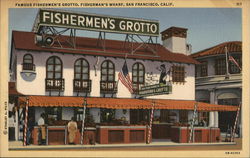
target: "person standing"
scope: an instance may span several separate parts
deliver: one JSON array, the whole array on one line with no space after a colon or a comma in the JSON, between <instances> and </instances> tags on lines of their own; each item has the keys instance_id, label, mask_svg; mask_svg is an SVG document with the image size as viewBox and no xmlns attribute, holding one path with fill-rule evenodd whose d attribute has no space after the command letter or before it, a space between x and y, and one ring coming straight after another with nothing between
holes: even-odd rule
<instances>
[{"instance_id":1,"label":"person standing","mask_svg":"<svg viewBox=\"0 0 250 158\"><path fill-rule=\"evenodd\" d=\"M74 141L76 136L77 128L77 124L74 117L72 117L70 122L69 122L67 126L68 132L68 140L69 144L74 144Z\"/></svg>"},{"instance_id":2,"label":"person standing","mask_svg":"<svg viewBox=\"0 0 250 158\"><path fill-rule=\"evenodd\" d=\"M37 141L39 141L39 145L46 145L46 135L45 120L45 115L43 112L38 120L39 132L39 138L38 136L39 140Z\"/></svg>"}]
</instances>

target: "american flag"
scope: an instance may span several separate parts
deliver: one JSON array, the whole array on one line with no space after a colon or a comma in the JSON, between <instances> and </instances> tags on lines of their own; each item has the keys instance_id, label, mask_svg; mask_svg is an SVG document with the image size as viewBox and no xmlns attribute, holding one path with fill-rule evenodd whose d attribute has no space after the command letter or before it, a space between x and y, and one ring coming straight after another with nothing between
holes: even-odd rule
<instances>
[{"instance_id":1,"label":"american flag","mask_svg":"<svg viewBox=\"0 0 250 158\"><path fill-rule=\"evenodd\" d=\"M125 61L123 66L121 70L118 75L118 78L123 84L130 92L131 93L133 93L133 89L132 82L129 75L128 70L127 64L126 61Z\"/></svg>"},{"instance_id":2,"label":"american flag","mask_svg":"<svg viewBox=\"0 0 250 158\"><path fill-rule=\"evenodd\" d=\"M241 72L241 68L237 61L236 61L230 54L228 59L230 59L228 60L234 63L239 69Z\"/></svg>"}]
</instances>

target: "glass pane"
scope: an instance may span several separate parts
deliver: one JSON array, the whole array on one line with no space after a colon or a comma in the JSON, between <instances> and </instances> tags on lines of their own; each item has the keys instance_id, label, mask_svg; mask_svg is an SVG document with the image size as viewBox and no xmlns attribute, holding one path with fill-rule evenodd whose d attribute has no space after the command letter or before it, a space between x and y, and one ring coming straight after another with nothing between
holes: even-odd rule
<instances>
[{"instance_id":1,"label":"glass pane","mask_svg":"<svg viewBox=\"0 0 250 158\"><path fill-rule=\"evenodd\" d=\"M102 68L106 68L107 66L107 61L105 61L104 63L103 61Z\"/></svg>"},{"instance_id":2,"label":"glass pane","mask_svg":"<svg viewBox=\"0 0 250 158\"><path fill-rule=\"evenodd\" d=\"M143 68L142 64L139 64L139 68L140 70L143 69Z\"/></svg>"},{"instance_id":3,"label":"glass pane","mask_svg":"<svg viewBox=\"0 0 250 158\"><path fill-rule=\"evenodd\" d=\"M87 68L83 68L82 71L82 73L88 73L88 69Z\"/></svg>"},{"instance_id":4,"label":"glass pane","mask_svg":"<svg viewBox=\"0 0 250 158\"><path fill-rule=\"evenodd\" d=\"M47 67L47 71L53 71L53 65L48 65Z\"/></svg>"},{"instance_id":5,"label":"glass pane","mask_svg":"<svg viewBox=\"0 0 250 158\"><path fill-rule=\"evenodd\" d=\"M133 82L137 82L137 77L134 77L132 78Z\"/></svg>"},{"instance_id":6,"label":"glass pane","mask_svg":"<svg viewBox=\"0 0 250 158\"><path fill-rule=\"evenodd\" d=\"M59 58L55 58L55 64L61 64L61 60L60 62Z\"/></svg>"},{"instance_id":7,"label":"glass pane","mask_svg":"<svg viewBox=\"0 0 250 158\"><path fill-rule=\"evenodd\" d=\"M75 67L75 71L76 73L80 73L81 70L80 67Z\"/></svg>"},{"instance_id":8,"label":"glass pane","mask_svg":"<svg viewBox=\"0 0 250 158\"><path fill-rule=\"evenodd\" d=\"M30 60L32 59L31 55L26 55L25 54L24 59L29 59L27 60L31 59Z\"/></svg>"},{"instance_id":9,"label":"glass pane","mask_svg":"<svg viewBox=\"0 0 250 158\"><path fill-rule=\"evenodd\" d=\"M113 69L109 69L109 75L113 74L112 75L114 74L114 70Z\"/></svg>"},{"instance_id":10,"label":"glass pane","mask_svg":"<svg viewBox=\"0 0 250 158\"><path fill-rule=\"evenodd\" d=\"M48 72L47 75L48 78L53 78L53 72Z\"/></svg>"},{"instance_id":11,"label":"glass pane","mask_svg":"<svg viewBox=\"0 0 250 158\"><path fill-rule=\"evenodd\" d=\"M144 72L143 71L139 71L139 76L144 76Z\"/></svg>"},{"instance_id":12,"label":"glass pane","mask_svg":"<svg viewBox=\"0 0 250 158\"><path fill-rule=\"evenodd\" d=\"M75 64L75 65L80 66L81 62L81 60L77 60Z\"/></svg>"},{"instance_id":13,"label":"glass pane","mask_svg":"<svg viewBox=\"0 0 250 158\"><path fill-rule=\"evenodd\" d=\"M32 60L30 59L24 59L24 63L32 63Z\"/></svg>"},{"instance_id":14,"label":"glass pane","mask_svg":"<svg viewBox=\"0 0 250 158\"><path fill-rule=\"evenodd\" d=\"M102 74L107 74L107 69L102 69Z\"/></svg>"},{"instance_id":15,"label":"glass pane","mask_svg":"<svg viewBox=\"0 0 250 158\"><path fill-rule=\"evenodd\" d=\"M82 66L88 67L88 63L84 60L82 62Z\"/></svg>"},{"instance_id":16,"label":"glass pane","mask_svg":"<svg viewBox=\"0 0 250 158\"><path fill-rule=\"evenodd\" d=\"M61 73L55 73L55 78L57 79L61 78Z\"/></svg>"},{"instance_id":17,"label":"glass pane","mask_svg":"<svg viewBox=\"0 0 250 158\"><path fill-rule=\"evenodd\" d=\"M138 64L136 64L133 66L133 70L134 68L135 70L138 68Z\"/></svg>"},{"instance_id":18,"label":"glass pane","mask_svg":"<svg viewBox=\"0 0 250 158\"><path fill-rule=\"evenodd\" d=\"M56 72L61 71L61 65L55 65L55 71L58 71Z\"/></svg>"},{"instance_id":19,"label":"glass pane","mask_svg":"<svg viewBox=\"0 0 250 158\"><path fill-rule=\"evenodd\" d=\"M80 76L80 74L75 74L75 79L80 79L81 74Z\"/></svg>"},{"instance_id":20,"label":"glass pane","mask_svg":"<svg viewBox=\"0 0 250 158\"><path fill-rule=\"evenodd\" d=\"M109 63L109 68L113 68L114 67L112 63L110 61Z\"/></svg>"},{"instance_id":21,"label":"glass pane","mask_svg":"<svg viewBox=\"0 0 250 158\"><path fill-rule=\"evenodd\" d=\"M139 82L142 83L143 81L143 77L139 77Z\"/></svg>"},{"instance_id":22,"label":"glass pane","mask_svg":"<svg viewBox=\"0 0 250 158\"><path fill-rule=\"evenodd\" d=\"M48 59L47 63L49 64L53 64L53 58L49 58L51 59Z\"/></svg>"},{"instance_id":23,"label":"glass pane","mask_svg":"<svg viewBox=\"0 0 250 158\"><path fill-rule=\"evenodd\" d=\"M82 79L87 80L88 79L88 75L84 74L82 74Z\"/></svg>"},{"instance_id":24,"label":"glass pane","mask_svg":"<svg viewBox=\"0 0 250 158\"><path fill-rule=\"evenodd\" d=\"M137 74L137 70L133 70L132 74L133 72L133 76L136 76Z\"/></svg>"},{"instance_id":25,"label":"glass pane","mask_svg":"<svg viewBox=\"0 0 250 158\"><path fill-rule=\"evenodd\" d=\"M109 77L108 81L114 81L114 79L113 75L109 75Z\"/></svg>"},{"instance_id":26,"label":"glass pane","mask_svg":"<svg viewBox=\"0 0 250 158\"><path fill-rule=\"evenodd\" d=\"M102 75L101 81L107 81L107 76L106 75Z\"/></svg>"}]
</instances>

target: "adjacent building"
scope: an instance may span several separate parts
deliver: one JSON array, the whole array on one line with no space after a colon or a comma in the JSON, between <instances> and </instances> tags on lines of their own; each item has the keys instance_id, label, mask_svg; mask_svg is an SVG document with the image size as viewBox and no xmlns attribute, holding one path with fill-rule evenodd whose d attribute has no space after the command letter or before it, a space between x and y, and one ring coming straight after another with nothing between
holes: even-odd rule
<instances>
[{"instance_id":1,"label":"adjacent building","mask_svg":"<svg viewBox=\"0 0 250 158\"><path fill-rule=\"evenodd\" d=\"M191 55L189 55L201 63L201 64L196 66L196 77L195 82L196 96L196 100L199 101L215 104L239 106L242 100L242 75L241 71L242 63L242 42L238 41L232 41L228 42L222 43L215 46L198 52ZM236 116L236 112L210 112L208 116L212 119L215 119L214 125L220 128L222 132L227 132L227 130L234 126Z\"/></svg>"}]
</instances>

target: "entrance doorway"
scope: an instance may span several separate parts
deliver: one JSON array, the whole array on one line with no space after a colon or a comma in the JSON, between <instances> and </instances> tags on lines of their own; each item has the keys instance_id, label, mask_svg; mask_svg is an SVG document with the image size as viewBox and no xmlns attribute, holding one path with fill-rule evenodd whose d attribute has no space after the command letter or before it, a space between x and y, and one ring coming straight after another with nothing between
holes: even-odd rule
<instances>
[{"instance_id":1,"label":"entrance doorway","mask_svg":"<svg viewBox=\"0 0 250 158\"><path fill-rule=\"evenodd\" d=\"M233 128L236 117L236 113L238 112L235 111L233 112L219 112L219 127L222 133L223 132L227 132L228 129ZM229 105L238 106L239 104L239 98L225 98L221 99L218 99L218 104L221 105Z\"/></svg>"}]
</instances>

